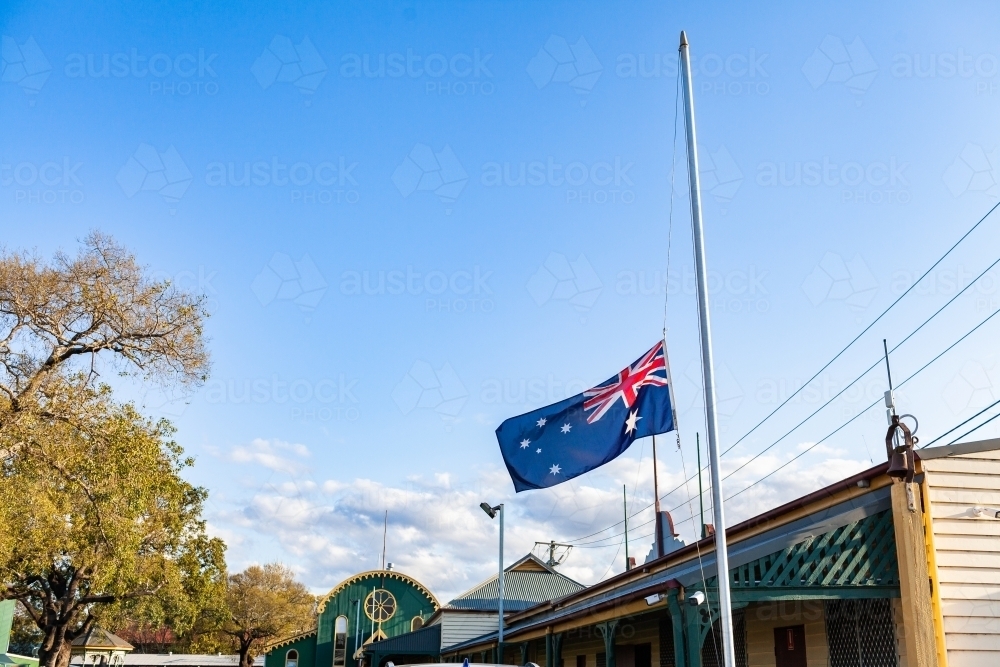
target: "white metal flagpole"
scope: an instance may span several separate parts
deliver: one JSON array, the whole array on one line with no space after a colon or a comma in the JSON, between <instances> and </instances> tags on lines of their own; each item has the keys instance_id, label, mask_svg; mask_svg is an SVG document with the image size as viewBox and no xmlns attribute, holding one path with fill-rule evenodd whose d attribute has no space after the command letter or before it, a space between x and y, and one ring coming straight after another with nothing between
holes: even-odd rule
<instances>
[{"instance_id":1,"label":"white metal flagpole","mask_svg":"<svg viewBox=\"0 0 1000 667\"><path fill-rule=\"evenodd\" d=\"M699 179L693 93L689 49L686 35L682 30L679 47L684 81L688 165L699 316L706 419L715 527L715 541L724 661L725 667L735 667L734 640L728 563L722 493L719 468L715 384L709 311L709 302Z\"/></svg>"}]
</instances>

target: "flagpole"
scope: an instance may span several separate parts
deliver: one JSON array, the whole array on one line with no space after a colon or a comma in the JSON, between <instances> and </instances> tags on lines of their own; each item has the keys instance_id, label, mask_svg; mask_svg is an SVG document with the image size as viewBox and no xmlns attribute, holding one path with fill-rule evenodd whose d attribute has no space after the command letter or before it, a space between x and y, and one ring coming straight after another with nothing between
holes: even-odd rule
<instances>
[{"instance_id":1,"label":"flagpole","mask_svg":"<svg viewBox=\"0 0 1000 667\"><path fill-rule=\"evenodd\" d=\"M664 555L662 530L660 516L661 508L658 487L657 456L655 434L652 437L653 469L654 495L654 513L655 521L654 538L656 559Z\"/></svg>"},{"instance_id":2,"label":"flagpole","mask_svg":"<svg viewBox=\"0 0 1000 667\"><path fill-rule=\"evenodd\" d=\"M715 541L724 661L725 667L735 667L734 639L723 503L719 466L715 384L709 312L709 300L701 204L693 94L689 49L686 33L682 31L679 46L684 82L688 166L697 288L707 433L715 528Z\"/></svg>"}]
</instances>

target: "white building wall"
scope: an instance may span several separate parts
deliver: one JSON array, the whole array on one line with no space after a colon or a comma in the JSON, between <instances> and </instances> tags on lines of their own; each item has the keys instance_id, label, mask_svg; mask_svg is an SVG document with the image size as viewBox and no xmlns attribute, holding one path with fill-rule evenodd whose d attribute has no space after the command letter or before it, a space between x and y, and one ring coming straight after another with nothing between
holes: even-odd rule
<instances>
[{"instance_id":1,"label":"white building wall","mask_svg":"<svg viewBox=\"0 0 1000 667\"><path fill-rule=\"evenodd\" d=\"M464 612L450 612L446 610L441 615L441 638L442 648L444 648L496 631L498 626L498 615L494 613Z\"/></svg>"},{"instance_id":2,"label":"white building wall","mask_svg":"<svg viewBox=\"0 0 1000 667\"><path fill-rule=\"evenodd\" d=\"M1000 449L922 460L927 477L933 526L933 536L940 588L945 638L949 667L980 667L1000 664L1000 520L994 517L1000 509Z\"/></svg>"}]
</instances>

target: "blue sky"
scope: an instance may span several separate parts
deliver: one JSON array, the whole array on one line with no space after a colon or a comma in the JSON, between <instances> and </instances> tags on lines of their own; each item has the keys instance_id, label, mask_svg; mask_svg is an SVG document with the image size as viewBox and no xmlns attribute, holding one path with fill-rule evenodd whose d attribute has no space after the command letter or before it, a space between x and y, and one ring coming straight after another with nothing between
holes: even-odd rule
<instances>
[{"instance_id":1,"label":"blue sky","mask_svg":"<svg viewBox=\"0 0 1000 667\"><path fill-rule=\"evenodd\" d=\"M687 30L695 60L695 88L724 447L731 445L812 375L898 296L1000 198L1000 48L990 27L991 4L787 3L761 8L665 3L294 3L287 7L137 3L124 10L93 3L8 2L0 14L4 72L0 92L0 213L6 247L70 251L91 228L111 233L160 276L208 297L214 370L208 385L187 398L129 385L120 391L177 423L179 441L198 459L190 479L210 489L210 527L228 540L230 567L271 560L287 562L317 592L379 562L382 512L389 510L389 558L446 597L490 574L496 530L476 508L480 499L508 503L510 560L544 539L572 540L619 521L621 484L638 509L652 499L649 443L638 443L615 464L558 488L514 496L492 432L501 421L602 381L652 346L663 328L665 295L683 458L672 435L659 442L661 484L671 489L695 469L694 434L703 430L683 141L673 153L678 31ZM725 473L750 460L879 359L882 338L898 342L997 258L998 221L990 219L835 364L722 460ZM992 320L900 390L900 408L918 416L925 442L1000 397ZM726 506L732 522L881 461L885 417L878 407ZM1000 306L1000 275L992 271L892 356L894 376L906 377ZM882 396L882 367L723 484L727 496L774 470ZM623 568L620 527L587 539L565 562L566 573L589 583ZM647 551L649 525L630 532L632 554ZM671 241L671 157L677 164ZM668 498L670 508L688 499L683 490Z\"/></svg>"}]
</instances>

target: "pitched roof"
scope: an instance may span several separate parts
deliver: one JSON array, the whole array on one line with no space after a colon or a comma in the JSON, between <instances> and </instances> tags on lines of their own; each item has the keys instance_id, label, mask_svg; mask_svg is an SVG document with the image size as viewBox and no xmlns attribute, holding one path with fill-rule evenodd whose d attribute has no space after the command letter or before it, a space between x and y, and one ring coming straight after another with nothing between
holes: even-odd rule
<instances>
[{"instance_id":1,"label":"pitched roof","mask_svg":"<svg viewBox=\"0 0 1000 667\"><path fill-rule=\"evenodd\" d=\"M584 586L560 573L530 553L504 570L504 610L513 612L524 610L543 602L547 602L582 590ZM493 576L457 597L446 605L445 609L459 610L496 611L498 594L498 574Z\"/></svg>"},{"instance_id":2,"label":"pitched roof","mask_svg":"<svg viewBox=\"0 0 1000 667\"><path fill-rule=\"evenodd\" d=\"M88 632L72 641L73 648L98 649L115 649L127 651L131 651L134 647L125 640L110 632L100 627L95 625Z\"/></svg>"},{"instance_id":3,"label":"pitched roof","mask_svg":"<svg viewBox=\"0 0 1000 667\"><path fill-rule=\"evenodd\" d=\"M371 643L365 646L366 653L370 654L374 652L381 653L420 655L438 655L441 645L441 625L433 625L379 641Z\"/></svg>"}]
</instances>

